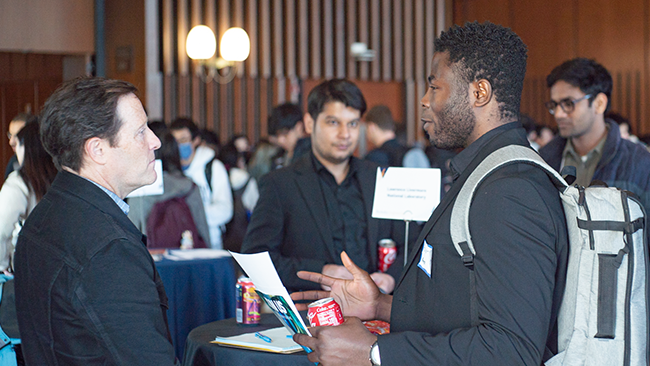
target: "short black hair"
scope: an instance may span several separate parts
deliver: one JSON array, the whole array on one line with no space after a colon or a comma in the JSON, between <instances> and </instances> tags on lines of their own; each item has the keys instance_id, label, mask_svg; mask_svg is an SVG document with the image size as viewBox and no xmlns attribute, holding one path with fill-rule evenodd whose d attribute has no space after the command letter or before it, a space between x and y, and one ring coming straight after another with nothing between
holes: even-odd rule
<instances>
[{"instance_id":1,"label":"short black hair","mask_svg":"<svg viewBox=\"0 0 650 366\"><path fill-rule=\"evenodd\" d=\"M563 81L571 85L580 89L583 93L592 95L589 99L589 105L591 105L592 101L600 92L607 96L608 101L605 113L609 111L611 103L611 95L613 82L610 74L607 69L594 60L585 58L574 58L563 63L553 69L546 79L548 88L551 88L557 81Z\"/></svg>"},{"instance_id":2,"label":"short black hair","mask_svg":"<svg viewBox=\"0 0 650 366\"><path fill-rule=\"evenodd\" d=\"M361 91L355 84L348 80L344 79L331 79L318 85L310 91L307 102L308 106L308 111L311 117L316 120L318 116L323 110L325 105L330 102L337 101L343 103L346 107L350 107L359 111L361 116L365 113L367 107L365 99Z\"/></svg>"},{"instance_id":3,"label":"short black hair","mask_svg":"<svg viewBox=\"0 0 650 366\"><path fill-rule=\"evenodd\" d=\"M108 140L111 146L115 146L118 132L122 124L116 113L118 101L123 96L136 93L137 88L128 82L97 77L80 77L67 82L57 89L47 100L41 113L40 133L43 145L52 158L55 165L60 171L63 165L78 172L82 166L84 145L89 138L97 137Z\"/></svg>"},{"instance_id":4,"label":"short black hair","mask_svg":"<svg viewBox=\"0 0 650 366\"><path fill-rule=\"evenodd\" d=\"M453 67L455 73L467 84L484 78L490 83L498 104L501 118L518 118L527 60L527 48L519 36L510 29L490 22L479 23L474 21L463 26L454 25L447 31L442 33L434 42L435 52L449 52L449 60Z\"/></svg>"},{"instance_id":5,"label":"short black hair","mask_svg":"<svg viewBox=\"0 0 650 366\"><path fill-rule=\"evenodd\" d=\"M284 130L288 130L293 129L298 122L302 121L303 115L301 108L297 104L291 103L285 103L274 107L268 118L268 131L270 135L275 135Z\"/></svg>"},{"instance_id":6,"label":"short black hair","mask_svg":"<svg viewBox=\"0 0 650 366\"><path fill-rule=\"evenodd\" d=\"M181 130L187 128L191 135L192 140L199 136L200 136L200 131L196 124L190 118L186 117L178 117L172 122L170 126L170 130L173 131Z\"/></svg>"},{"instance_id":7,"label":"short black hair","mask_svg":"<svg viewBox=\"0 0 650 366\"><path fill-rule=\"evenodd\" d=\"M378 105L371 108L367 113L365 117L366 122L373 123L377 125L381 130L388 131L396 131L396 126L391 113L390 108L384 105Z\"/></svg>"}]
</instances>

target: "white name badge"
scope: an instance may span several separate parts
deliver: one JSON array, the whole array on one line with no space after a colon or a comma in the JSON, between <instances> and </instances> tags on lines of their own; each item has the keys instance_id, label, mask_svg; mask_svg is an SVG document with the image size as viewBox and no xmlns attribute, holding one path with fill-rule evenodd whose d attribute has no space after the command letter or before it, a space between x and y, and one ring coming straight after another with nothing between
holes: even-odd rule
<instances>
[{"instance_id":1,"label":"white name badge","mask_svg":"<svg viewBox=\"0 0 650 366\"><path fill-rule=\"evenodd\" d=\"M430 245L424 239L420 260L418 264L418 267L423 270L426 275L431 278L432 255L432 246Z\"/></svg>"}]
</instances>

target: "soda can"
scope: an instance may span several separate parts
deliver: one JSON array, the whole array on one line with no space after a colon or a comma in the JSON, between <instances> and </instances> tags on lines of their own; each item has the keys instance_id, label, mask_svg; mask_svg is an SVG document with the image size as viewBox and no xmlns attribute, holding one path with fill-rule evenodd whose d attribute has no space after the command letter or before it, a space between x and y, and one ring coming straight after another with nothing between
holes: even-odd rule
<instances>
[{"instance_id":1,"label":"soda can","mask_svg":"<svg viewBox=\"0 0 650 366\"><path fill-rule=\"evenodd\" d=\"M260 299L251 280L248 278L243 277L238 280L236 286L236 320L238 324L249 325L258 325L260 321Z\"/></svg>"},{"instance_id":2,"label":"soda can","mask_svg":"<svg viewBox=\"0 0 650 366\"><path fill-rule=\"evenodd\" d=\"M396 243L392 239L388 238L386 239L380 239L378 247L378 271L382 272L386 272L390 266L394 263L397 255Z\"/></svg>"},{"instance_id":3,"label":"soda can","mask_svg":"<svg viewBox=\"0 0 650 366\"><path fill-rule=\"evenodd\" d=\"M340 307L331 296L311 303L308 307L308 318L311 326L334 326L342 324L344 320Z\"/></svg>"}]
</instances>

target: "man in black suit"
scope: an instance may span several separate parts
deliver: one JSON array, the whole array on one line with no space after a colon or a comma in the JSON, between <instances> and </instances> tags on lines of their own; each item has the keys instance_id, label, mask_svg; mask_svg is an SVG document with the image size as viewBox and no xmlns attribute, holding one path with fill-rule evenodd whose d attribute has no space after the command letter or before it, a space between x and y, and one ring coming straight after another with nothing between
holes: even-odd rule
<instances>
[{"instance_id":1,"label":"man in black suit","mask_svg":"<svg viewBox=\"0 0 650 366\"><path fill-rule=\"evenodd\" d=\"M428 82L428 89L421 101L423 126L435 147L447 149L465 148L450 161L455 181L424 227L392 296L380 293L367 274L343 254L344 263L353 275L353 280L334 279L321 274L300 272L298 276L331 288L331 292L315 291L291 294L294 300L309 300L330 295L341 305L346 321L337 327L315 327L310 330L313 337L294 335L295 341L314 350L308 357L310 361L326 365L522 365L537 366L554 351L552 332L563 292L568 250L566 224L558 192L548 176L541 169L524 164L513 164L497 170L477 187L469 212L469 227L476 253L465 251L463 257L456 251L450 235L451 212L461 188L478 165L492 152L504 146L518 145L530 148L525 131L518 122L520 101L526 67L526 47L518 36L509 29L489 23L468 23L464 27L454 26L435 40L435 50ZM367 331L360 320L377 319L391 322L390 334L376 336Z\"/></svg>"},{"instance_id":2,"label":"man in black suit","mask_svg":"<svg viewBox=\"0 0 650 366\"><path fill-rule=\"evenodd\" d=\"M154 150L160 148L160 142L147 125L147 117L133 85L123 81L94 78L80 78L68 82L55 91L45 104L41 116L41 135L45 147L59 171L49 190L27 219L19 237L15 258L15 285L17 313L26 365L178 365L167 326L167 299L162 281L146 248L146 239L127 217L129 207L123 200L131 191L156 181Z\"/></svg>"},{"instance_id":3,"label":"man in black suit","mask_svg":"<svg viewBox=\"0 0 650 366\"><path fill-rule=\"evenodd\" d=\"M306 131L311 135L312 149L310 153L297 160L290 166L271 172L262 178L259 185L260 197L254 210L242 248L243 253L254 253L268 251L284 284L290 291L319 288L319 286L296 277L296 272L302 270L320 272L336 278L353 278L348 270L343 266L339 256L342 251L348 252L361 267L370 273L372 278L384 292L392 292L396 278L402 269L403 257L401 243L398 244L398 257L386 273L378 272L378 241L393 236L393 222L376 220L371 217L377 166L352 156L358 144L361 117L366 109L365 99L356 85L346 80L337 79L324 82L313 89L308 96L308 112L304 117Z\"/></svg>"}]
</instances>

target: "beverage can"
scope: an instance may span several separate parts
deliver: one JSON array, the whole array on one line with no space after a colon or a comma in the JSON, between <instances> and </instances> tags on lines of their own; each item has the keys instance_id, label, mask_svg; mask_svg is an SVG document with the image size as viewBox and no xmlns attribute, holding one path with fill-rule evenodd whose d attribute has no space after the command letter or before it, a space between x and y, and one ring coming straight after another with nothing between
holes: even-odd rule
<instances>
[{"instance_id":1,"label":"beverage can","mask_svg":"<svg viewBox=\"0 0 650 366\"><path fill-rule=\"evenodd\" d=\"M344 320L340 307L332 297L328 297L311 303L308 307L308 318L311 326L334 326L342 324Z\"/></svg>"},{"instance_id":2,"label":"beverage can","mask_svg":"<svg viewBox=\"0 0 650 366\"><path fill-rule=\"evenodd\" d=\"M382 272L386 272L390 266L394 263L397 255L397 250L395 241L389 238L385 239L381 239L378 244L378 271Z\"/></svg>"},{"instance_id":3,"label":"beverage can","mask_svg":"<svg viewBox=\"0 0 650 366\"><path fill-rule=\"evenodd\" d=\"M257 325L260 321L260 299L251 280L248 278L243 277L238 280L236 286L236 320L238 324L249 325Z\"/></svg>"}]
</instances>

